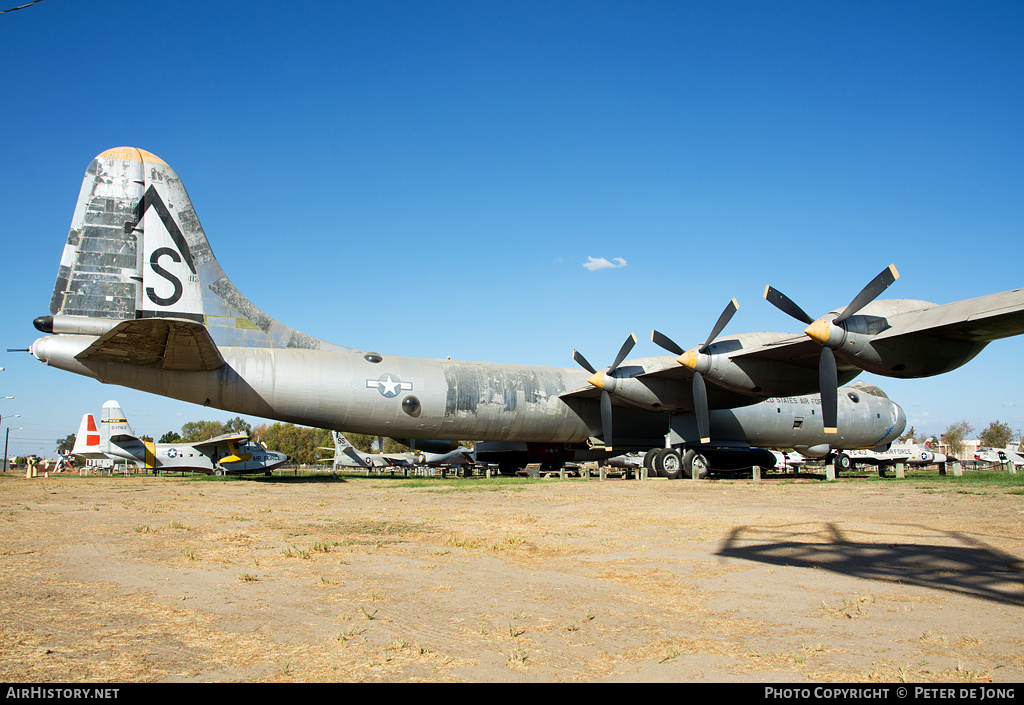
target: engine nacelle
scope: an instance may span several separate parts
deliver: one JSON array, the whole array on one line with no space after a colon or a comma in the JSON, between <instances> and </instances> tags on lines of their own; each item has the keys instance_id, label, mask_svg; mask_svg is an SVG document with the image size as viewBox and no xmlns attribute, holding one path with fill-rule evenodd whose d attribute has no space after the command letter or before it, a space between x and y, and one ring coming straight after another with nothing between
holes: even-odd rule
<instances>
[{"instance_id":1,"label":"engine nacelle","mask_svg":"<svg viewBox=\"0 0 1024 705\"><path fill-rule=\"evenodd\" d=\"M711 344L702 353L697 347L687 351L676 360L685 367L699 373L718 386L742 394L760 397L789 396L813 393L818 390L818 372L816 368L798 366L782 361L736 355L744 350L771 344L792 338L792 334L765 332L744 334L717 340ZM847 383L856 376L857 372L846 376L840 383Z\"/></svg>"}]
</instances>

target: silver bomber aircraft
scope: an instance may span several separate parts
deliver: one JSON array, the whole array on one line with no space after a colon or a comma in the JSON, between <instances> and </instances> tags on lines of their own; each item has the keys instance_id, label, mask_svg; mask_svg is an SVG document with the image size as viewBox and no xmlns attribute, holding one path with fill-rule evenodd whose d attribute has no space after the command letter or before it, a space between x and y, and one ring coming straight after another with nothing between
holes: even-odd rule
<instances>
[{"instance_id":1,"label":"silver bomber aircraft","mask_svg":"<svg viewBox=\"0 0 1024 705\"><path fill-rule=\"evenodd\" d=\"M656 330L651 339L673 355L626 359L637 339L630 335L611 365L601 371L575 351L576 369L402 357L339 346L305 335L269 317L233 286L217 261L179 177L162 159L140 149L124 147L102 152L87 169L60 264L48 315L36 319L35 326L47 335L33 342L30 352L43 363L95 379L224 410L310 426L411 440L422 450L452 450L459 439L474 439L479 462L497 462L504 473L535 461L551 466L642 450L654 472L670 476L774 463L766 447L796 448L805 455L820 456L840 449L885 448L904 430L904 412L874 386L847 384L863 370L894 377L919 377L943 373L966 363L992 340L1024 332L1024 294L1017 290L944 305L908 300L875 300L897 277L895 266L882 271L850 304L815 320L770 286L764 297L808 326L804 334L760 333L720 336L737 307L732 301L702 345L687 351Z\"/></svg>"}]
</instances>

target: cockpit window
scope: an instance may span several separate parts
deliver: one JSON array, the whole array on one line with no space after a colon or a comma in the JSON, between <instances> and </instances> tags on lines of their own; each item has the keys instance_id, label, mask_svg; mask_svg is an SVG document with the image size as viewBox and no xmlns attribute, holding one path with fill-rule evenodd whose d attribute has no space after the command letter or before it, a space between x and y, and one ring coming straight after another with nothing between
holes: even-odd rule
<instances>
[{"instance_id":1,"label":"cockpit window","mask_svg":"<svg viewBox=\"0 0 1024 705\"><path fill-rule=\"evenodd\" d=\"M861 382L857 382L849 386L854 388L859 392L878 397L888 399L887 393L875 386Z\"/></svg>"}]
</instances>

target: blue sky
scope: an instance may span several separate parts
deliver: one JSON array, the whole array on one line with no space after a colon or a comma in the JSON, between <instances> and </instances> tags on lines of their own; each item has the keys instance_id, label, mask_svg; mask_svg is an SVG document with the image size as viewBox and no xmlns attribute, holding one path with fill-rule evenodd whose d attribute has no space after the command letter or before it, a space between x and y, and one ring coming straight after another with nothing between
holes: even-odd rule
<instances>
[{"instance_id":1,"label":"blue sky","mask_svg":"<svg viewBox=\"0 0 1024 705\"><path fill-rule=\"evenodd\" d=\"M574 347L596 364L607 364L631 330L641 338L634 356L660 354L648 337L655 327L686 347L702 341L732 296L741 306L728 331L800 331L800 326L760 298L769 282L816 316L845 303L891 261L902 275L885 295L944 303L1023 286L1024 166L1024 5L1018 2L807 2L659 1L173 2L47 0L0 16L1 231L4 245L3 348L26 348L38 335L30 322L45 314L84 170L95 155L113 146L137 146L164 158L182 178L217 257L231 280L266 312L299 330L342 345L401 355L571 366ZM12 453L51 452L57 438L76 432L81 415L117 398L138 432L159 436L189 421L234 416L111 386L47 368L25 353L3 353L0 383L2 426L11 426ZM996 418L1024 431L1023 338L995 342L965 368L934 379L899 381L861 375L889 392L919 430L938 434L954 421L969 420L979 431ZM617 266L586 268L600 258Z\"/></svg>"}]
</instances>

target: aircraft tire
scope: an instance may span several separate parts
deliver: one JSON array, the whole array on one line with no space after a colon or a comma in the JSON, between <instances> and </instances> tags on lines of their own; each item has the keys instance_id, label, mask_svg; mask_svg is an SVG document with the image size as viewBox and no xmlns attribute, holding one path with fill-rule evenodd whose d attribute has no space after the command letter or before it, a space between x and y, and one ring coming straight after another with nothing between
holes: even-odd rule
<instances>
[{"instance_id":1,"label":"aircraft tire","mask_svg":"<svg viewBox=\"0 0 1024 705\"><path fill-rule=\"evenodd\" d=\"M643 465L647 469L649 477L657 477L662 475L659 470L655 468L655 459L657 454L664 449L658 448L654 448L644 454Z\"/></svg>"},{"instance_id":2,"label":"aircraft tire","mask_svg":"<svg viewBox=\"0 0 1024 705\"><path fill-rule=\"evenodd\" d=\"M710 470L710 465L705 457L696 451L691 449L686 451L682 459L682 471L685 476L692 479L695 471L697 474L697 479L706 479Z\"/></svg>"},{"instance_id":3,"label":"aircraft tire","mask_svg":"<svg viewBox=\"0 0 1024 705\"><path fill-rule=\"evenodd\" d=\"M853 470L854 465L850 456L842 452L837 452L834 457L833 461L836 472Z\"/></svg>"},{"instance_id":4,"label":"aircraft tire","mask_svg":"<svg viewBox=\"0 0 1024 705\"><path fill-rule=\"evenodd\" d=\"M654 467L660 476L670 479L678 479L682 477L683 473L682 461L679 452L672 448L667 448L659 451L654 459Z\"/></svg>"}]
</instances>

